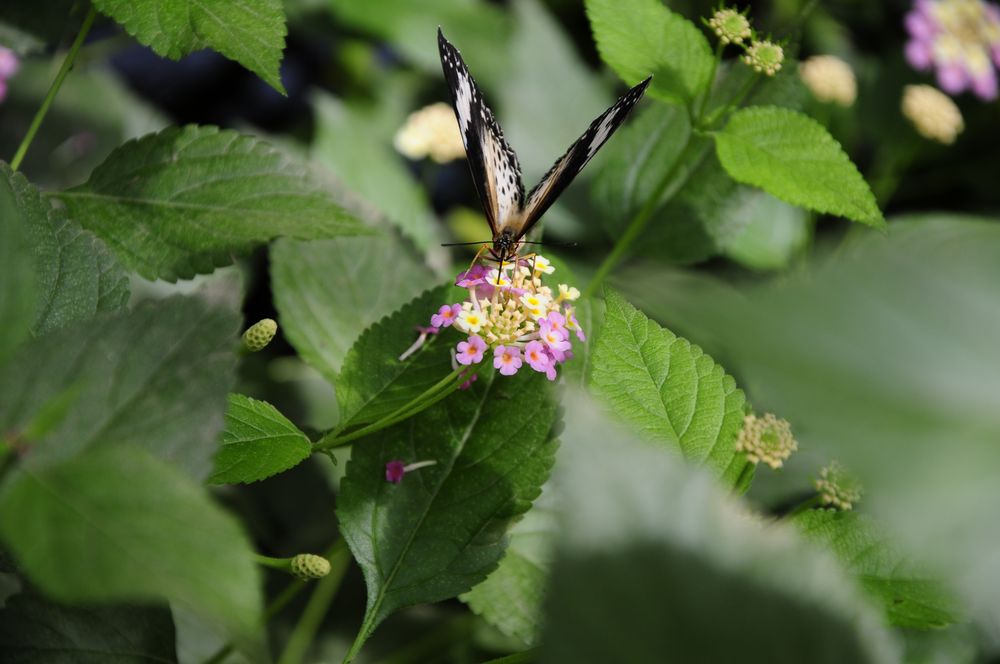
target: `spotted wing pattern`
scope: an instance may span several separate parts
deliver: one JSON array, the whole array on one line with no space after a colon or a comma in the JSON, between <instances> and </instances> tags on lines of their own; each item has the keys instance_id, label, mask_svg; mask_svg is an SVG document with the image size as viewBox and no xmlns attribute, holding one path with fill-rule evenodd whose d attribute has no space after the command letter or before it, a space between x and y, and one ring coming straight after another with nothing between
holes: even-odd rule
<instances>
[{"instance_id":1,"label":"spotted wing pattern","mask_svg":"<svg viewBox=\"0 0 1000 664\"><path fill-rule=\"evenodd\" d=\"M512 230L518 239L527 233L623 122L637 102L641 99L651 79L649 77L625 93L608 109L591 123L587 130L555 163L528 195L523 214L516 220L520 226Z\"/></svg>"},{"instance_id":2,"label":"spotted wing pattern","mask_svg":"<svg viewBox=\"0 0 1000 664\"><path fill-rule=\"evenodd\" d=\"M450 90L474 182L492 231L495 237L501 227L520 216L524 199L524 192L519 164L515 153L507 143L499 126L457 49L447 41L439 28L438 33L439 50L444 74Z\"/></svg>"}]
</instances>

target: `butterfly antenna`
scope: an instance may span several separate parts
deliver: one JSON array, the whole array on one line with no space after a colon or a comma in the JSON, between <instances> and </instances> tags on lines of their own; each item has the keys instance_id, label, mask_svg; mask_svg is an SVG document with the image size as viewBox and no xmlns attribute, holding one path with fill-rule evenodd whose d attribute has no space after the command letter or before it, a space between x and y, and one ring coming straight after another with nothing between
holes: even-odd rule
<instances>
[{"instance_id":1,"label":"butterfly antenna","mask_svg":"<svg viewBox=\"0 0 1000 664\"><path fill-rule=\"evenodd\" d=\"M560 247L574 247L578 246L578 242L554 242L532 241L521 241L520 244L526 244L547 246Z\"/></svg>"},{"instance_id":2,"label":"butterfly antenna","mask_svg":"<svg viewBox=\"0 0 1000 664\"><path fill-rule=\"evenodd\" d=\"M443 243L439 246L445 247L460 246L468 246L484 244L488 244L490 242L485 240L483 241L465 242L447 243Z\"/></svg>"}]
</instances>

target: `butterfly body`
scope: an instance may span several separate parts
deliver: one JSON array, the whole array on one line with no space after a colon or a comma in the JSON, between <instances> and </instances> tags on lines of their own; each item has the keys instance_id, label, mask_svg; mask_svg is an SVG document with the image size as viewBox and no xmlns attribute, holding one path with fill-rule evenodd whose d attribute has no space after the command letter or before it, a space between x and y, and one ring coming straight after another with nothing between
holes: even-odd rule
<instances>
[{"instance_id":1,"label":"butterfly body","mask_svg":"<svg viewBox=\"0 0 1000 664\"><path fill-rule=\"evenodd\" d=\"M553 165L538 184L525 197L517 155L504 138L503 133L457 49L445 38L439 27L438 38L442 66L449 88L476 188L493 235L489 250L493 257L502 263L516 256L524 237L569 184L621 124L643 94L651 76L628 91L613 105L593 121L586 131Z\"/></svg>"}]
</instances>

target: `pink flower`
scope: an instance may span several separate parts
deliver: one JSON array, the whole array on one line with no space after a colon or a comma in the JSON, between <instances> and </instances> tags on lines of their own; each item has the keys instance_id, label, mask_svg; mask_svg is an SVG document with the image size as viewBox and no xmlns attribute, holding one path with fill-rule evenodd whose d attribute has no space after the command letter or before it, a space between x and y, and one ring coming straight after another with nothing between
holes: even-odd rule
<instances>
[{"instance_id":1,"label":"pink flower","mask_svg":"<svg viewBox=\"0 0 1000 664\"><path fill-rule=\"evenodd\" d=\"M514 375L522 365L521 353L519 348L500 345L494 349L494 367L500 370L500 373L507 376Z\"/></svg>"},{"instance_id":2,"label":"pink flower","mask_svg":"<svg viewBox=\"0 0 1000 664\"><path fill-rule=\"evenodd\" d=\"M524 356L528 363L532 369L541 373L547 373L553 363L553 358L546 352L546 348L540 341L531 341L524 347Z\"/></svg>"},{"instance_id":3,"label":"pink flower","mask_svg":"<svg viewBox=\"0 0 1000 664\"><path fill-rule=\"evenodd\" d=\"M483 339L477 335L471 335L467 341L458 342L456 359L461 364L467 366L472 364L476 364L482 361L487 345Z\"/></svg>"},{"instance_id":4,"label":"pink flower","mask_svg":"<svg viewBox=\"0 0 1000 664\"><path fill-rule=\"evenodd\" d=\"M397 484L401 482L406 472L406 468L403 461L397 459L386 462L385 471L385 477L386 481Z\"/></svg>"},{"instance_id":5,"label":"pink flower","mask_svg":"<svg viewBox=\"0 0 1000 664\"><path fill-rule=\"evenodd\" d=\"M485 275L489 272L484 265L475 264L468 271L457 274L455 285L462 288L469 288L483 283Z\"/></svg>"},{"instance_id":6,"label":"pink flower","mask_svg":"<svg viewBox=\"0 0 1000 664\"><path fill-rule=\"evenodd\" d=\"M464 382L459 385L459 390L466 390L470 389L472 385L478 378L478 374L470 372L466 374L468 376Z\"/></svg>"},{"instance_id":7,"label":"pink flower","mask_svg":"<svg viewBox=\"0 0 1000 664\"><path fill-rule=\"evenodd\" d=\"M20 62L18 58L14 52L8 48L0 47L0 79L6 80L12 77L19 70Z\"/></svg>"},{"instance_id":8,"label":"pink flower","mask_svg":"<svg viewBox=\"0 0 1000 664\"><path fill-rule=\"evenodd\" d=\"M431 324L438 329L451 326L455 319L462 310L461 305L456 303L451 305L444 305L439 308L438 312L431 317Z\"/></svg>"},{"instance_id":9,"label":"pink flower","mask_svg":"<svg viewBox=\"0 0 1000 664\"><path fill-rule=\"evenodd\" d=\"M569 318L570 323L575 330L575 334L580 341L586 343L586 337L581 325L579 323L574 314L570 313Z\"/></svg>"},{"instance_id":10,"label":"pink flower","mask_svg":"<svg viewBox=\"0 0 1000 664\"><path fill-rule=\"evenodd\" d=\"M548 314L546 321L549 328L558 332L562 333L564 338L568 338L568 333L565 326L567 318L557 311L553 311Z\"/></svg>"},{"instance_id":11,"label":"pink flower","mask_svg":"<svg viewBox=\"0 0 1000 664\"><path fill-rule=\"evenodd\" d=\"M567 340L565 328L560 332L552 328L547 322L549 321L542 319L539 332L541 341L545 345L556 360L562 362L564 359L565 352L571 350L571 343Z\"/></svg>"}]
</instances>

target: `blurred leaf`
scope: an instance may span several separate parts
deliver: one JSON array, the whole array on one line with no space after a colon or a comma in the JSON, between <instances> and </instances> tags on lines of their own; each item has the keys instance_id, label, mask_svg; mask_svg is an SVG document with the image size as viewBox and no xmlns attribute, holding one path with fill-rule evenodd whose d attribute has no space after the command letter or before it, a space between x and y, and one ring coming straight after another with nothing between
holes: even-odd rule
<instances>
[{"instance_id":1,"label":"blurred leaf","mask_svg":"<svg viewBox=\"0 0 1000 664\"><path fill-rule=\"evenodd\" d=\"M218 128L190 126L170 129L129 142L114 151L83 186L53 194L63 202L71 216L106 241L128 266L146 277L174 280L212 271L215 267L232 263L234 253L244 253L253 246L283 234L305 239L373 232L343 208L305 168L269 146L253 138Z\"/></svg>"},{"instance_id":2,"label":"blurred leaf","mask_svg":"<svg viewBox=\"0 0 1000 664\"><path fill-rule=\"evenodd\" d=\"M868 185L840 146L822 126L804 114L775 107L752 107L734 112L725 128L713 134L719 160L733 178L740 182L759 187L782 200L820 212L838 215L878 228L884 228L885 222Z\"/></svg>"},{"instance_id":3,"label":"blurred leaf","mask_svg":"<svg viewBox=\"0 0 1000 664\"><path fill-rule=\"evenodd\" d=\"M452 288L443 286L424 293L390 315L380 320L364 331L347 353L335 385L341 416L340 428L372 422L395 411L447 376L452 371L449 332L446 328L440 335L429 336L426 346L404 361L397 358L417 340L417 326L429 326L430 317L443 305L455 300L449 297Z\"/></svg>"},{"instance_id":4,"label":"blurred leaf","mask_svg":"<svg viewBox=\"0 0 1000 664\"><path fill-rule=\"evenodd\" d=\"M399 608L418 603L440 601L468 591L496 567L507 545L506 532L513 520L528 509L548 477L557 445L549 436L557 411L547 395L547 380L536 372L524 372L512 378L485 374L468 390L454 393L449 398L402 423L355 443L342 487L337 514L342 533L364 573L368 590L366 617L360 633L365 639L383 619ZM414 471L397 485L385 480L385 463L394 458L410 462L434 459L437 464Z\"/></svg>"},{"instance_id":5,"label":"blurred leaf","mask_svg":"<svg viewBox=\"0 0 1000 664\"><path fill-rule=\"evenodd\" d=\"M165 608L115 607L73 607L54 604L34 595L22 594L10 599L0 614L0 661L24 664L99 664L111 661L123 663L143 661L162 662L176 662L174 626L169 610Z\"/></svg>"},{"instance_id":6,"label":"blurred leaf","mask_svg":"<svg viewBox=\"0 0 1000 664\"><path fill-rule=\"evenodd\" d=\"M687 459L704 464L731 486L737 482L746 463L745 458L736 452L735 439L743 425L745 397L731 376L700 349L650 320L615 291L608 289L606 293L606 313L601 333L595 344L590 385L618 416L641 431L644 436L680 453Z\"/></svg>"},{"instance_id":7,"label":"blurred leaf","mask_svg":"<svg viewBox=\"0 0 1000 664\"><path fill-rule=\"evenodd\" d=\"M858 576L861 586L882 603L890 623L898 626L922 629L945 626L957 621L954 602L939 582L908 568L898 552L893 551L880 533L877 524L869 517L850 512L839 512L831 510L808 510L796 516L793 522L803 535L830 551L853 573Z\"/></svg>"},{"instance_id":8,"label":"blurred leaf","mask_svg":"<svg viewBox=\"0 0 1000 664\"><path fill-rule=\"evenodd\" d=\"M184 0L94 0L95 8L117 21L138 41L152 48L157 54L175 60L201 49L210 48L239 63L259 76L272 87L284 94L279 71L286 34L285 17L281 0L203 0L199 2Z\"/></svg>"},{"instance_id":9,"label":"blurred leaf","mask_svg":"<svg viewBox=\"0 0 1000 664\"><path fill-rule=\"evenodd\" d=\"M0 366L14 349L29 336L41 299L41 291L34 258L32 254L29 234L35 222L33 210L25 206L13 181L8 176L9 170L5 163L0 163L0 195L0 263L3 267L4 277L0 282L0 320L4 320L4 332L0 337Z\"/></svg>"},{"instance_id":10,"label":"blurred leaf","mask_svg":"<svg viewBox=\"0 0 1000 664\"><path fill-rule=\"evenodd\" d=\"M704 115L708 117L719 108L727 106L739 99L749 85L750 91L743 102L744 106L759 105L776 106L796 110L801 110L809 96L804 84L798 74L798 62L786 51L782 69L772 77L763 77L737 58L721 62L718 69L717 83L713 86Z\"/></svg>"},{"instance_id":11,"label":"blurred leaf","mask_svg":"<svg viewBox=\"0 0 1000 664\"><path fill-rule=\"evenodd\" d=\"M49 43L56 42L67 30L67 18L73 14L74 0L46 0L43 4L30 0L5 0L0 6L0 44L20 54L39 50Z\"/></svg>"},{"instance_id":12,"label":"blurred leaf","mask_svg":"<svg viewBox=\"0 0 1000 664\"><path fill-rule=\"evenodd\" d=\"M259 640L260 597L259 580L249 542L234 519L217 507L199 485L138 447L122 445L91 450L87 454L39 470L22 465L0 488L0 535L33 582L58 601L96 603L123 601L173 600L193 610L209 621L223 626L248 646Z\"/></svg>"},{"instance_id":13,"label":"blurred leaf","mask_svg":"<svg viewBox=\"0 0 1000 664\"><path fill-rule=\"evenodd\" d=\"M689 104L709 86L714 57L706 38L695 25L678 14L673 13L657 0L585 0L587 13L601 57L628 85L632 86L649 76L654 75L648 92L651 96L672 103Z\"/></svg>"},{"instance_id":14,"label":"blurred leaf","mask_svg":"<svg viewBox=\"0 0 1000 664\"><path fill-rule=\"evenodd\" d=\"M735 232L722 239L721 245L727 256L745 266L759 270L777 270L787 266L795 253L801 249L808 239L809 231L806 214L802 209L791 206L761 191L738 187L725 209Z\"/></svg>"},{"instance_id":15,"label":"blurred leaf","mask_svg":"<svg viewBox=\"0 0 1000 664\"><path fill-rule=\"evenodd\" d=\"M592 370L594 358L595 340L599 337L605 314L605 308L604 301L596 298L582 298L574 303L574 313L586 337L586 342L574 344L573 357L563 365L563 375L566 383L579 387L584 387L589 379L589 375Z\"/></svg>"},{"instance_id":16,"label":"blurred leaf","mask_svg":"<svg viewBox=\"0 0 1000 664\"><path fill-rule=\"evenodd\" d=\"M327 166L340 181L375 207L423 251L440 242L435 219L426 191L407 169L404 158L392 148L392 136L377 129L381 123L373 122L373 116L386 109L368 107L358 103L347 104L327 95L317 94L315 98L316 128L311 152L314 159ZM402 117L389 126L392 132L404 122Z\"/></svg>"},{"instance_id":17,"label":"blurred leaf","mask_svg":"<svg viewBox=\"0 0 1000 664\"><path fill-rule=\"evenodd\" d=\"M100 318L41 337L23 347L0 373L0 431L23 431L46 405L70 389L79 391L61 422L40 440L32 441L24 462L35 467L66 459L103 445L135 444L181 467L190 475L200 480L209 474L218 431L222 428L225 399L233 379L238 322L233 312L207 307L198 298L177 298L145 302L124 316Z\"/></svg>"},{"instance_id":18,"label":"blurred leaf","mask_svg":"<svg viewBox=\"0 0 1000 664\"><path fill-rule=\"evenodd\" d=\"M552 544L556 530L556 515L550 489L545 490L524 516L509 532L509 545L498 567L484 580L459 598L477 614L506 635L515 637L528 645L534 644L540 634L543 597L550 569Z\"/></svg>"},{"instance_id":19,"label":"blurred leaf","mask_svg":"<svg viewBox=\"0 0 1000 664\"><path fill-rule=\"evenodd\" d=\"M594 405L574 398L567 403L567 438L555 480L561 488L561 529L549 592L541 661L554 664L678 661L719 662L894 662L898 657L896 644L861 594L833 559L800 541L791 527L763 523L720 489L713 477L680 463L676 456L641 443L603 421Z\"/></svg>"},{"instance_id":20,"label":"blurred leaf","mask_svg":"<svg viewBox=\"0 0 1000 664\"><path fill-rule=\"evenodd\" d=\"M38 190L19 173L12 172L6 164L0 164L0 176L14 192L17 205L27 221L26 228L34 251L37 280L42 294L33 329L38 335L63 327L75 321L88 319L100 312L121 310L126 304L129 294L128 277L104 244L44 200Z\"/></svg>"},{"instance_id":21,"label":"blurred leaf","mask_svg":"<svg viewBox=\"0 0 1000 664\"><path fill-rule=\"evenodd\" d=\"M410 300L414 294L433 284L432 274L420 261L414 250L390 234L371 238L343 238L306 242L283 239L276 242L270 251L272 288L283 332L302 358L333 383L348 351L365 328ZM409 339L391 355L396 358L412 341L415 329L406 330ZM427 324L433 312L428 312L420 324Z\"/></svg>"},{"instance_id":22,"label":"blurred leaf","mask_svg":"<svg viewBox=\"0 0 1000 664\"><path fill-rule=\"evenodd\" d=\"M441 26L446 36L455 38L455 44L463 53L477 81L490 85L503 80L508 65L497 57L498 49L505 43L509 29L509 21L502 9L482 0L369 0L360 4L354 0L330 0L329 6L336 18L350 26L372 34L388 42L414 64L434 76L443 79L436 38L437 29Z\"/></svg>"},{"instance_id":23,"label":"blurred leaf","mask_svg":"<svg viewBox=\"0 0 1000 664\"><path fill-rule=\"evenodd\" d=\"M539 0L518 0L512 4L516 21L505 63L507 72L498 86L497 107L505 135L517 151L527 185L531 187L586 129L594 119L614 101L600 79L581 59L575 46L560 24ZM580 177L586 179L591 169L585 169Z\"/></svg>"},{"instance_id":24,"label":"blurred leaf","mask_svg":"<svg viewBox=\"0 0 1000 664\"><path fill-rule=\"evenodd\" d=\"M215 469L208 482L218 484L255 482L292 468L312 454L311 440L271 404L238 394L229 395L221 446L214 459Z\"/></svg>"}]
</instances>

